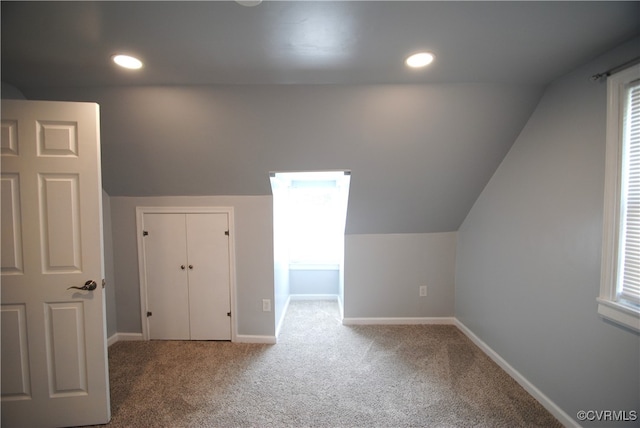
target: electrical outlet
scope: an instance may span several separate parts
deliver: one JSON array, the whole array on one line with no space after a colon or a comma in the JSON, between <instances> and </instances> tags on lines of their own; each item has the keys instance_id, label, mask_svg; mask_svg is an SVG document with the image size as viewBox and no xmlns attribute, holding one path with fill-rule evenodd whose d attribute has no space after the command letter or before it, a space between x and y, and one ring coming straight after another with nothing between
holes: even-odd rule
<instances>
[{"instance_id":1,"label":"electrical outlet","mask_svg":"<svg viewBox=\"0 0 640 428\"><path fill-rule=\"evenodd\" d=\"M426 297L427 295L427 286L425 285L423 285L419 287L419 296L422 297Z\"/></svg>"},{"instance_id":2,"label":"electrical outlet","mask_svg":"<svg viewBox=\"0 0 640 428\"><path fill-rule=\"evenodd\" d=\"M271 310L271 303L270 299L263 299L262 302L262 308L264 312L270 312Z\"/></svg>"}]
</instances>

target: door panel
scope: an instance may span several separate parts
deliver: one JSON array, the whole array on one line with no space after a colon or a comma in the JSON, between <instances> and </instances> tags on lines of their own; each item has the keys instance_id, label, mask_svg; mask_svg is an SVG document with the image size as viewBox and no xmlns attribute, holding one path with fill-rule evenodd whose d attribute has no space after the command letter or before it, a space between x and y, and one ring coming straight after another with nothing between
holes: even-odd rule
<instances>
[{"instance_id":1,"label":"door panel","mask_svg":"<svg viewBox=\"0 0 640 428\"><path fill-rule=\"evenodd\" d=\"M18 174L3 174L1 178L1 204L2 208L1 229L2 237L1 256L2 266L1 271L3 275L8 274L21 274L23 271L22 248L22 237L19 176Z\"/></svg>"},{"instance_id":2,"label":"door panel","mask_svg":"<svg viewBox=\"0 0 640 428\"><path fill-rule=\"evenodd\" d=\"M4 118L1 122L1 132L0 136L1 142L0 147L0 154L4 156L18 156L17 122L16 120L4 120Z\"/></svg>"},{"instance_id":3,"label":"door panel","mask_svg":"<svg viewBox=\"0 0 640 428\"><path fill-rule=\"evenodd\" d=\"M40 214L40 222L43 268L43 273L57 273L62 272L73 273L82 271L81 260L81 235L79 219L80 215L79 196L79 176L75 174L68 175L54 174L39 174L39 192L41 213Z\"/></svg>"},{"instance_id":4,"label":"door panel","mask_svg":"<svg viewBox=\"0 0 640 428\"><path fill-rule=\"evenodd\" d=\"M46 310L45 324L46 328L46 339L47 359L49 378L49 390L51 396L80 395L87 395L86 357L85 350L86 348L84 330L83 302L70 302L45 304Z\"/></svg>"},{"instance_id":5,"label":"door panel","mask_svg":"<svg viewBox=\"0 0 640 428\"><path fill-rule=\"evenodd\" d=\"M77 134L77 122L50 121L37 121L38 129L38 156L65 157L77 157L78 153Z\"/></svg>"},{"instance_id":6,"label":"door panel","mask_svg":"<svg viewBox=\"0 0 640 428\"><path fill-rule=\"evenodd\" d=\"M189 340L189 311L187 255L187 246L185 230L185 214L144 214L144 227L148 234L144 239L144 244L146 267L147 295L147 309L153 314L148 319L149 333L150 339L181 340Z\"/></svg>"},{"instance_id":7,"label":"door panel","mask_svg":"<svg viewBox=\"0 0 640 428\"><path fill-rule=\"evenodd\" d=\"M228 214L204 213L202 214L187 214L187 226L188 258L189 266L194 268L189 270L189 299L191 334L191 340L231 340L231 327L230 318L227 314L230 310L230 293L229 252L228 237L225 233L228 229Z\"/></svg>"},{"instance_id":8,"label":"door panel","mask_svg":"<svg viewBox=\"0 0 640 428\"><path fill-rule=\"evenodd\" d=\"M1 355L2 361L2 381L1 385L3 400L11 400L26 399L30 398L30 383L29 360L27 344L27 337L26 316L25 305L2 305L1 310L1 325L2 345Z\"/></svg>"},{"instance_id":9,"label":"door panel","mask_svg":"<svg viewBox=\"0 0 640 428\"><path fill-rule=\"evenodd\" d=\"M100 283L103 277L101 189L98 108L97 104L3 100L2 105L2 250L2 392L2 426L72 426L108 423L110 415L104 298L104 290L99 287L93 291L69 290L70 286L82 286L88 279ZM5 249L9 249L10 257L5 261Z\"/></svg>"}]
</instances>

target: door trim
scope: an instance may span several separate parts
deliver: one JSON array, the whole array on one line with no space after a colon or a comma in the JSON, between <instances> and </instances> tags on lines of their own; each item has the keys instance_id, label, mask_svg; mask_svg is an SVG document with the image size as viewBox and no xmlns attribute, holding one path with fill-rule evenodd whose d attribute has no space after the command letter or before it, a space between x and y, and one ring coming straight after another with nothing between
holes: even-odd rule
<instances>
[{"instance_id":1,"label":"door trim","mask_svg":"<svg viewBox=\"0 0 640 428\"><path fill-rule=\"evenodd\" d=\"M231 342L237 342L237 336L236 272L235 243L234 207L153 207L147 206L145 207L136 207L136 232L137 239L140 294L142 334L143 340L150 340L149 335L148 320L146 316L148 303L147 298L146 257L145 257L143 236L144 226L144 214L200 214L204 213L217 214L227 214L229 230L229 242L230 302L232 314L231 319Z\"/></svg>"}]
</instances>

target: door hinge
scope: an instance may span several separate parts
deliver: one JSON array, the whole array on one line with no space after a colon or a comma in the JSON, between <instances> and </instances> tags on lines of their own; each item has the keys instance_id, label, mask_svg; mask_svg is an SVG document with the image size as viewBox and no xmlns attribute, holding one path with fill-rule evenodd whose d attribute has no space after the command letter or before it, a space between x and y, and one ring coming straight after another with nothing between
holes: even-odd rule
<instances>
[{"instance_id":1,"label":"door hinge","mask_svg":"<svg viewBox=\"0 0 640 428\"><path fill-rule=\"evenodd\" d=\"M227 316L230 317L231 317L231 312L227 312Z\"/></svg>"},{"instance_id":2,"label":"door hinge","mask_svg":"<svg viewBox=\"0 0 640 428\"><path fill-rule=\"evenodd\" d=\"M151 317L152 316L152 312L149 311L146 313L147 317Z\"/></svg>"},{"instance_id":3,"label":"door hinge","mask_svg":"<svg viewBox=\"0 0 640 428\"><path fill-rule=\"evenodd\" d=\"M149 234L149 232L147 231L143 231L143 236L148 236Z\"/></svg>"},{"instance_id":4,"label":"door hinge","mask_svg":"<svg viewBox=\"0 0 640 428\"><path fill-rule=\"evenodd\" d=\"M229 230L225 231L225 235L228 236L229 236L229 231L227 231Z\"/></svg>"}]
</instances>

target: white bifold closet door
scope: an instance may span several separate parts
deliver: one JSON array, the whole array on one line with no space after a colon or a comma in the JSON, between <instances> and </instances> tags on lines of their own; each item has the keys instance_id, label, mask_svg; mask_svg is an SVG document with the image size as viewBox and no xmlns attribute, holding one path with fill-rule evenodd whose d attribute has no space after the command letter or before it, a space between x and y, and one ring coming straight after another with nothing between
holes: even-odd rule
<instances>
[{"instance_id":1,"label":"white bifold closet door","mask_svg":"<svg viewBox=\"0 0 640 428\"><path fill-rule=\"evenodd\" d=\"M229 239L228 232L228 215L224 213L144 213L144 228L147 234L144 238L146 269L148 321L150 339L173 340L231 340Z\"/></svg>"}]
</instances>

